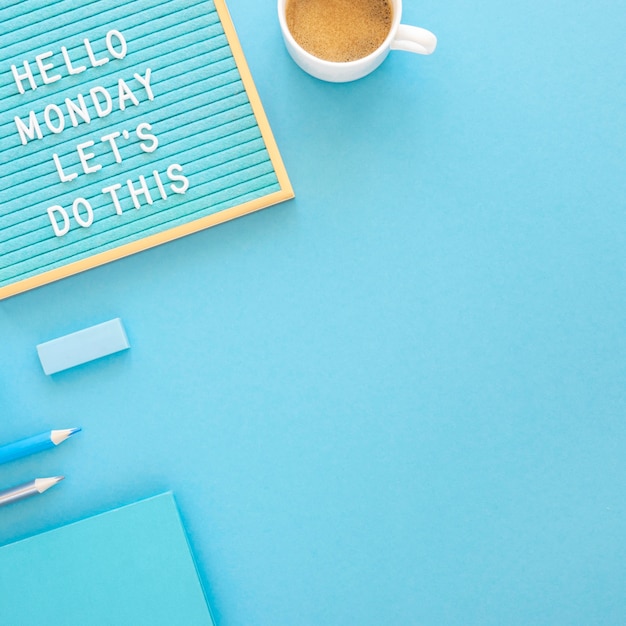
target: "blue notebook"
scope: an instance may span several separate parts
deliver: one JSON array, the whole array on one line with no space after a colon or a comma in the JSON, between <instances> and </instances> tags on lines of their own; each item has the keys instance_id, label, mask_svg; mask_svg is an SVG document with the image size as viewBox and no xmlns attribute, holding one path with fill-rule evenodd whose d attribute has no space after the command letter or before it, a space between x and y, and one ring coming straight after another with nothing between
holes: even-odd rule
<instances>
[{"instance_id":1,"label":"blue notebook","mask_svg":"<svg viewBox=\"0 0 626 626\"><path fill-rule=\"evenodd\" d=\"M154 626L180 624L187 626L213 626L212 620L172 493L164 493L0 548L0 623L15 626L93 626L119 624L138 626Z\"/></svg>"}]
</instances>

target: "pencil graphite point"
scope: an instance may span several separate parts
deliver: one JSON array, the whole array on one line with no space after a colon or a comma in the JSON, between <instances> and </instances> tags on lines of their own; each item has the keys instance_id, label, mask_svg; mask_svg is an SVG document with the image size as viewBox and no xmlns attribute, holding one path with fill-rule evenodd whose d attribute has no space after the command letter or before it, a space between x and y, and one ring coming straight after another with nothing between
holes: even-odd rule
<instances>
[{"instance_id":1,"label":"pencil graphite point","mask_svg":"<svg viewBox=\"0 0 626 626\"><path fill-rule=\"evenodd\" d=\"M76 433L81 431L80 427L75 428L58 430L52 430L50 434L51 441L56 445L58 445Z\"/></svg>"},{"instance_id":2,"label":"pencil graphite point","mask_svg":"<svg viewBox=\"0 0 626 626\"><path fill-rule=\"evenodd\" d=\"M54 476L56 477L41 478L35 479L35 487L39 493L43 493L64 479L64 476Z\"/></svg>"}]
</instances>

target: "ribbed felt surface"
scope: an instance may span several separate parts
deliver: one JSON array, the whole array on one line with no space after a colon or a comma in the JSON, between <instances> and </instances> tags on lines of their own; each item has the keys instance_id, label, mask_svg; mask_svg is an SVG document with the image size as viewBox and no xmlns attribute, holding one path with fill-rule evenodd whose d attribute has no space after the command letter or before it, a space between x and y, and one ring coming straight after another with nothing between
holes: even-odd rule
<instances>
[{"instance_id":1,"label":"ribbed felt surface","mask_svg":"<svg viewBox=\"0 0 626 626\"><path fill-rule=\"evenodd\" d=\"M0 1L0 216L0 288L12 283L279 191L280 185L213 0L162 0L55 2L48 0ZM69 233L56 236L47 208L62 205L70 219ZM89 91L95 87L105 88L111 99L111 113L100 118ZM31 111L35 114L43 138L21 138L15 116L28 128ZM15 65L19 74L28 75L23 61L28 61L37 89L33 90L27 77L20 80L25 92L21 94L10 66ZM93 209L93 222L87 227L80 226L91 219L84 205L80 206L78 222L72 214L72 203L78 198L85 198ZM69 111L67 100L79 107L79 93L83 96L90 123ZM142 175L153 204L140 192L135 195L140 206L136 209L127 180L139 191ZM184 187L180 169L172 172L179 180L169 180L166 170L174 164L180 165L189 188L178 194ZM84 172L77 146L91 141L95 144L82 148L87 169L102 166L97 172ZM118 183L118 211L111 194L102 190ZM61 75L59 80L44 85L39 66L49 78ZM110 37L111 50L123 58L116 58L107 46L107 32L121 33ZM61 229L65 223L60 211L53 213ZM122 100L126 110L120 109L120 79L124 80ZM116 131L121 134L112 141L100 139ZM50 51L53 55L42 58L38 67L36 56ZM74 173L79 175L67 183L60 180ZM92 67L103 58L110 58L106 64ZM67 48L68 65L61 49ZM82 65L86 71L72 75ZM101 105L106 98L99 89ZM60 170L52 158L57 154ZM88 45L94 53L90 61Z\"/></svg>"}]
</instances>

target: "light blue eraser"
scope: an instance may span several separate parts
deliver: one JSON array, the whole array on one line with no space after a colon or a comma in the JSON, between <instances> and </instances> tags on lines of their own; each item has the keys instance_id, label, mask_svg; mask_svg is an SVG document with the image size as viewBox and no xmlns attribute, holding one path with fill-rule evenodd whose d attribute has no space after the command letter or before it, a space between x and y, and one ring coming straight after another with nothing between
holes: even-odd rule
<instances>
[{"instance_id":1,"label":"light blue eraser","mask_svg":"<svg viewBox=\"0 0 626 626\"><path fill-rule=\"evenodd\" d=\"M50 375L129 348L130 346L120 317L82 330L50 341L37 345L38 354L45 374Z\"/></svg>"}]
</instances>

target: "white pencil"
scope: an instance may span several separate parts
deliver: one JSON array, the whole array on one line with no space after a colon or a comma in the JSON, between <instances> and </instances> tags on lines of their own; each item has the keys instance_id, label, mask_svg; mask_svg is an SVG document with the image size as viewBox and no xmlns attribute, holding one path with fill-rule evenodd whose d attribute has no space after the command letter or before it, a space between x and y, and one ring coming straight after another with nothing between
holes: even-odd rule
<instances>
[{"instance_id":1,"label":"white pencil","mask_svg":"<svg viewBox=\"0 0 626 626\"><path fill-rule=\"evenodd\" d=\"M35 495L43 493L65 478L62 476L45 478L38 478L26 483L1 491L0 492L0 507Z\"/></svg>"}]
</instances>

